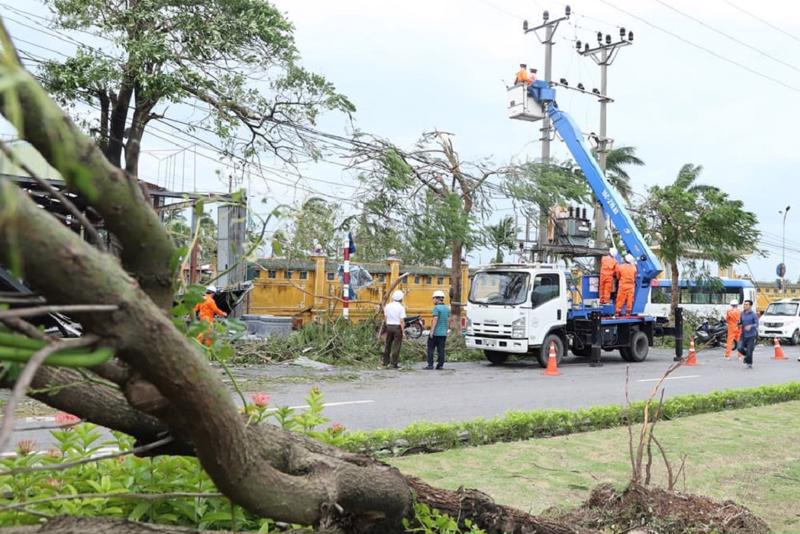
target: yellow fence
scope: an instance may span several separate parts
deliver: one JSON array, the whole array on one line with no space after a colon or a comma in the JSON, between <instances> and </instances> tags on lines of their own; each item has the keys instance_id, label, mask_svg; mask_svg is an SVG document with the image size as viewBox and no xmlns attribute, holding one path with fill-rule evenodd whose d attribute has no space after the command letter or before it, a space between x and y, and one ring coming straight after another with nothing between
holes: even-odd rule
<instances>
[{"instance_id":1,"label":"yellow fence","mask_svg":"<svg viewBox=\"0 0 800 534\"><path fill-rule=\"evenodd\" d=\"M249 314L284 316L295 318L299 324L325 317L339 317L342 309L342 285L337 271L339 264L328 260L322 256L313 256L308 260L261 259L250 267L250 277L254 286L248 298L247 309ZM399 258L390 258L381 264L357 264L371 273L373 281L370 287L358 291L356 300L350 302L350 316L355 321L371 318L380 312L380 307L389 297L388 292L394 288L402 290L405 294L404 302L408 315L422 315L427 326L431 324L432 294L435 290L442 290L447 295L446 304L450 305L450 269L430 267L403 267ZM459 301L466 302L469 284L468 278L469 272L466 263L462 269L462 294Z\"/></svg>"},{"instance_id":2,"label":"yellow fence","mask_svg":"<svg viewBox=\"0 0 800 534\"><path fill-rule=\"evenodd\" d=\"M761 282L757 282L756 310L762 311L766 309L769 303L783 299L787 299L800 298L800 284L788 284L785 292L776 288L774 283Z\"/></svg>"}]
</instances>

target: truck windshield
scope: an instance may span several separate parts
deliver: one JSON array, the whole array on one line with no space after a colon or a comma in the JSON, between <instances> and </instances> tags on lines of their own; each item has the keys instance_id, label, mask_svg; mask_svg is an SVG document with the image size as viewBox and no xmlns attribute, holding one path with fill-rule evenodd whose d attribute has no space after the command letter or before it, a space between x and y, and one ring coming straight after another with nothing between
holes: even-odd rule
<instances>
[{"instance_id":1,"label":"truck windshield","mask_svg":"<svg viewBox=\"0 0 800 534\"><path fill-rule=\"evenodd\" d=\"M797 303L771 303L765 312L765 315L782 316L793 316L797 315L798 305Z\"/></svg>"},{"instance_id":2,"label":"truck windshield","mask_svg":"<svg viewBox=\"0 0 800 534\"><path fill-rule=\"evenodd\" d=\"M473 278L469 296L470 302L481 304L506 305L515 305L523 303L527 300L529 281L529 274L524 272L479 272Z\"/></svg>"}]
</instances>

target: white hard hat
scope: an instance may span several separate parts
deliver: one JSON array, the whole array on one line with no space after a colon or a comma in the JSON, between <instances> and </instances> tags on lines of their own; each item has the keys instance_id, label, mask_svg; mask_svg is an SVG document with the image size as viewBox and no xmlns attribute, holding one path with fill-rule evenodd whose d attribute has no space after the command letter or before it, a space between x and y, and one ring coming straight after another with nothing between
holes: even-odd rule
<instances>
[{"instance_id":1,"label":"white hard hat","mask_svg":"<svg viewBox=\"0 0 800 534\"><path fill-rule=\"evenodd\" d=\"M217 288L213 285L211 285L206 287L206 292L216 293L217 292Z\"/></svg>"},{"instance_id":2,"label":"white hard hat","mask_svg":"<svg viewBox=\"0 0 800 534\"><path fill-rule=\"evenodd\" d=\"M611 247L609 250L609 254L613 256L617 256L618 252L618 251L615 247Z\"/></svg>"},{"instance_id":3,"label":"white hard hat","mask_svg":"<svg viewBox=\"0 0 800 534\"><path fill-rule=\"evenodd\" d=\"M433 298L440 298L444 299L445 297L445 293L441 290L437 290L433 292Z\"/></svg>"},{"instance_id":4,"label":"white hard hat","mask_svg":"<svg viewBox=\"0 0 800 534\"><path fill-rule=\"evenodd\" d=\"M738 301L736 300L731 300L730 305L733 306L738 306Z\"/></svg>"},{"instance_id":5,"label":"white hard hat","mask_svg":"<svg viewBox=\"0 0 800 534\"><path fill-rule=\"evenodd\" d=\"M402 301L404 297L404 293L400 290L395 290L391 298L395 301Z\"/></svg>"},{"instance_id":6,"label":"white hard hat","mask_svg":"<svg viewBox=\"0 0 800 534\"><path fill-rule=\"evenodd\" d=\"M628 263L633 263L635 262L635 258L634 257L632 254L628 253L625 257L625 261Z\"/></svg>"}]
</instances>

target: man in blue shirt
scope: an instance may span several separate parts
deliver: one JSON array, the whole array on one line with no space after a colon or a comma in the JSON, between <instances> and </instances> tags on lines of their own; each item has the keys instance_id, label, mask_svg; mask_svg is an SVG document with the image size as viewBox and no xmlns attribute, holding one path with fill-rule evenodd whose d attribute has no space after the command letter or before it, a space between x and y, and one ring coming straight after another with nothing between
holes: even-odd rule
<instances>
[{"instance_id":1,"label":"man in blue shirt","mask_svg":"<svg viewBox=\"0 0 800 534\"><path fill-rule=\"evenodd\" d=\"M445 345L447 337L450 312L449 307L444 304L445 295L443 291L439 290L433 292L434 307L433 310L433 320L430 331L427 347L427 370L433 369L433 353L435 348L438 355L436 369L438 370L442 369L445 361Z\"/></svg>"},{"instance_id":2,"label":"man in blue shirt","mask_svg":"<svg viewBox=\"0 0 800 534\"><path fill-rule=\"evenodd\" d=\"M740 320L741 330L741 345L738 350L744 355L744 363L748 369L752 369L753 365L753 353L757 339L759 318L755 311L752 307L754 303L750 300L745 300Z\"/></svg>"}]
</instances>

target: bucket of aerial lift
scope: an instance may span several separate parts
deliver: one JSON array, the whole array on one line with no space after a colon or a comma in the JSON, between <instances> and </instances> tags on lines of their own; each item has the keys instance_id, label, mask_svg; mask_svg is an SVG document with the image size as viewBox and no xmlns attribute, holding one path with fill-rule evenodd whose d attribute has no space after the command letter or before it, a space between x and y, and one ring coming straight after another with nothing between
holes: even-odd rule
<instances>
[{"instance_id":1,"label":"bucket of aerial lift","mask_svg":"<svg viewBox=\"0 0 800 534\"><path fill-rule=\"evenodd\" d=\"M534 99L540 105L545 102L554 101L555 99L555 91L549 84L549 83L543 80L537 80L527 88L528 95Z\"/></svg>"},{"instance_id":2,"label":"bucket of aerial lift","mask_svg":"<svg viewBox=\"0 0 800 534\"><path fill-rule=\"evenodd\" d=\"M509 88L507 93L508 109L509 118L528 121L537 121L544 119L544 112L541 105L529 94L527 85L519 84Z\"/></svg>"}]
</instances>

